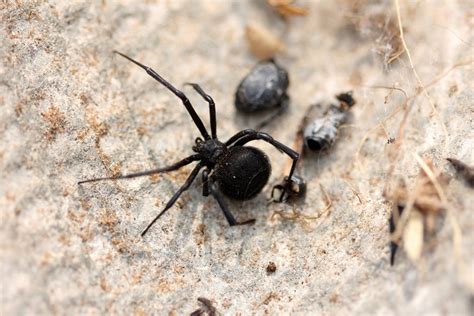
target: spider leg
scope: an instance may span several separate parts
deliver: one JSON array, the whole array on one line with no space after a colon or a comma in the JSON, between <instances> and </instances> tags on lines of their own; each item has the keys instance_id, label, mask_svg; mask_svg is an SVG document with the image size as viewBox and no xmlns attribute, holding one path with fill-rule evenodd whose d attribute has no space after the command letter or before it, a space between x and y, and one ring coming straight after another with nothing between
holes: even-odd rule
<instances>
[{"instance_id":1,"label":"spider leg","mask_svg":"<svg viewBox=\"0 0 474 316\"><path fill-rule=\"evenodd\" d=\"M116 53L132 62L137 65L143 69L152 77L167 88L169 90L178 97L179 97L202 135L206 140L211 139L202 121L197 114L189 100L184 93L176 88L170 83L163 78L155 71L151 68L147 66L142 64L126 55L121 53L117 51L113 51Z\"/></svg>"},{"instance_id":2,"label":"spider leg","mask_svg":"<svg viewBox=\"0 0 474 316\"><path fill-rule=\"evenodd\" d=\"M204 91L198 84L194 83L185 83L185 85L189 85L193 87L196 92L200 95L208 102L209 106L210 117L211 131L211 135L212 139L216 139L217 138L216 129L216 114L215 103L211 96L210 96L204 92Z\"/></svg>"},{"instance_id":3,"label":"spider leg","mask_svg":"<svg viewBox=\"0 0 474 316\"><path fill-rule=\"evenodd\" d=\"M244 136L252 134L257 132L253 129L245 129L240 131L227 140L225 143L226 146L230 146L231 145Z\"/></svg>"},{"instance_id":4,"label":"spider leg","mask_svg":"<svg viewBox=\"0 0 474 316\"><path fill-rule=\"evenodd\" d=\"M202 174L203 192L203 196L207 196L210 194L209 187L209 171L210 170L207 169L203 170Z\"/></svg>"},{"instance_id":5,"label":"spider leg","mask_svg":"<svg viewBox=\"0 0 474 316\"><path fill-rule=\"evenodd\" d=\"M226 143L227 146L233 144L232 146L242 146L247 143L254 140L262 140L271 144L276 148L282 151L289 156L293 160L291 168L288 179L292 179L293 174L295 170L299 157L299 153L298 153L285 145L273 139L273 137L266 133L254 131L256 130L247 129L238 133L229 139Z\"/></svg>"},{"instance_id":6,"label":"spider leg","mask_svg":"<svg viewBox=\"0 0 474 316\"><path fill-rule=\"evenodd\" d=\"M218 187L217 182L216 184L215 182L210 184L209 188L212 195L215 198L224 214L230 226L243 225L250 224L255 222L255 219L251 219L246 221L241 222L237 222L236 220L230 211L226 203L225 202L224 198Z\"/></svg>"},{"instance_id":7,"label":"spider leg","mask_svg":"<svg viewBox=\"0 0 474 316\"><path fill-rule=\"evenodd\" d=\"M196 154L185 158L182 160L177 162L172 165L160 168L139 172L120 176L112 177L108 177L96 178L80 181L77 183L80 184L99 181L108 180L125 179L138 177L167 172L177 170L184 166L189 164L195 161L200 160L200 155Z\"/></svg>"},{"instance_id":8,"label":"spider leg","mask_svg":"<svg viewBox=\"0 0 474 316\"><path fill-rule=\"evenodd\" d=\"M200 162L193 170L185 182L180 188L177 192L175 192L171 199L168 201L165 207L149 224L140 235L143 237L151 227L168 209L172 207L174 203L175 203L182 193L188 189L196 177L203 165Z\"/></svg>"}]
</instances>

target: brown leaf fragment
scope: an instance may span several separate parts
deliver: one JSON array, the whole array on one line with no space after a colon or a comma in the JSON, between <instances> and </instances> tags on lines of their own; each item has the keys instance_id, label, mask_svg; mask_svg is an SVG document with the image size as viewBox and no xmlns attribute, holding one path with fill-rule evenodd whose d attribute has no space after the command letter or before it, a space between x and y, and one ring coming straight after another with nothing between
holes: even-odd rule
<instances>
[{"instance_id":1,"label":"brown leaf fragment","mask_svg":"<svg viewBox=\"0 0 474 316\"><path fill-rule=\"evenodd\" d=\"M414 188L410 189L403 184L396 188L394 196L400 205L406 205L411 195L415 195L414 200L414 207L424 214L434 213L438 213L444 210L444 207L433 183L423 170L421 170L415 182ZM437 171L436 178L441 185L446 185L446 178ZM433 170L436 170L431 161L426 161L427 165Z\"/></svg>"},{"instance_id":2,"label":"brown leaf fragment","mask_svg":"<svg viewBox=\"0 0 474 316\"><path fill-rule=\"evenodd\" d=\"M250 51L258 58L262 60L272 58L276 54L281 52L285 50L284 44L274 35L269 31L262 26L256 23L252 22L247 25L245 31L246 37Z\"/></svg>"},{"instance_id":3,"label":"brown leaf fragment","mask_svg":"<svg viewBox=\"0 0 474 316\"><path fill-rule=\"evenodd\" d=\"M417 262L421 255L424 241L424 231L430 232L434 230L434 225L427 225L433 223L436 217L446 208L432 180L433 177L438 185L442 186L446 184L446 178L435 168L430 160L426 160L425 163L428 168L433 171L432 178L422 169L420 171L414 183L415 184L408 188L404 181L400 181L395 188L384 193L387 199L393 202L396 207L392 212L389 222L389 228L391 236L390 245L391 256L390 261L393 266L396 251L400 242L403 241L403 247L409 257L413 262Z\"/></svg>"},{"instance_id":4,"label":"brown leaf fragment","mask_svg":"<svg viewBox=\"0 0 474 316\"><path fill-rule=\"evenodd\" d=\"M284 18L288 18L292 16L307 16L309 11L305 8L293 5L294 0L267 0L267 3L279 14Z\"/></svg>"}]
</instances>

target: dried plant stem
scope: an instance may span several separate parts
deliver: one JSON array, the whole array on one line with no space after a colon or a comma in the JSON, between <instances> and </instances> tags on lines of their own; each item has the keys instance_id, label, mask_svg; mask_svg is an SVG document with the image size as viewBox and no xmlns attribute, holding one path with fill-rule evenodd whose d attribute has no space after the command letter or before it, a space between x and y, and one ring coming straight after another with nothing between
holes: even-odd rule
<instances>
[{"instance_id":1,"label":"dried plant stem","mask_svg":"<svg viewBox=\"0 0 474 316\"><path fill-rule=\"evenodd\" d=\"M361 198L359 193L353 186L350 182L344 179L342 179L344 183L346 183L357 198L360 204L363 204L363 200Z\"/></svg>"},{"instance_id":2,"label":"dried plant stem","mask_svg":"<svg viewBox=\"0 0 474 316\"><path fill-rule=\"evenodd\" d=\"M418 154L414 153L413 155L415 159L432 183L437 193L446 212L453 231L453 240L454 250L456 261L459 271L465 275L470 277L471 279L466 281L466 285L473 294L474 292L474 281L472 275L469 268L466 264L462 259L462 232L459 224L447 199L446 195L435 174L422 158Z\"/></svg>"},{"instance_id":3,"label":"dried plant stem","mask_svg":"<svg viewBox=\"0 0 474 316\"><path fill-rule=\"evenodd\" d=\"M419 95L423 91L419 91L414 94L410 96L407 95L406 91L400 88L388 86L377 85L375 86L370 86L370 88L395 90L399 91L403 93L405 97L405 101L394 109L393 109L391 113L387 116L379 123L373 127L368 131L366 133L360 142L357 150L354 156L354 164L357 164L359 161L360 152L363 146L367 140L370 134L382 126L380 125L383 124L390 120L404 108L406 109L405 114L399 129L399 133L397 137L397 149L399 148L403 134L404 129L406 120L408 116L408 109L407 104ZM469 65L474 63L473 59L468 58L468 59L459 61L444 70L432 80L424 86L424 90L426 90L438 82L449 74L450 72L459 67Z\"/></svg>"},{"instance_id":4,"label":"dried plant stem","mask_svg":"<svg viewBox=\"0 0 474 316\"><path fill-rule=\"evenodd\" d=\"M419 85L421 88L423 93L428 100L432 108L433 113L436 115L441 125L445 136L444 143L445 144L444 149L444 153L446 153L448 145L449 137L448 132L446 126L443 121L432 100L421 80L416 70L409 50L405 40L404 35L400 11L399 0L394 0L397 16L399 26L400 36L401 41L406 53L410 63L411 68L417 80Z\"/></svg>"},{"instance_id":5,"label":"dried plant stem","mask_svg":"<svg viewBox=\"0 0 474 316\"><path fill-rule=\"evenodd\" d=\"M326 213L328 217L330 213L331 212L329 212L332 206L332 201L328 194L322 185L320 184L321 191L323 192L326 201L326 205L323 210L317 212L317 214L312 216L303 214L297 211L296 210L294 206L290 214L286 212L280 210L276 211L274 211L271 217L271 219L275 219L273 218L278 215L279 216L284 219L291 220L295 220L300 219L304 221L307 220L316 220L318 219Z\"/></svg>"},{"instance_id":6,"label":"dried plant stem","mask_svg":"<svg viewBox=\"0 0 474 316\"><path fill-rule=\"evenodd\" d=\"M328 194L322 185L320 184L321 191L322 191L325 197L326 201L326 207L316 215L315 216L311 216L303 215L304 219L309 220L314 220L318 219L323 215L327 213L328 213L329 216L329 212L328 212L332 206L332 201Z\"/></svg>"},{"instance_id":7,"label":"dried plant stem","mask_svg":"<svg viewBox=\"0 0 474 316\"><path fill-rule=\"evenodd\" d=\"M399 4L398 0L394 0L396 5L398 22L399 22L399 28L401 40L408 57L411 67L419 84L421 89L410 96L407 95L406 91L400 88L387 86L371 86L371 88L396 90L402 92L405 97L405 101L397 107L385 118L378 124L369 130L364 136L360 142L357 150L354 156L354 164L358 163L361 149L371 133L378 129L383 124L399 113L402 108L406 109L405 114L399 129L398 141L397 142L399 148L409 110L407 104L422 93L427 97L434 112L438 117L441 123L445 137L445 145L444 152L447 152L448 138L448 133L445 125L442 121L438 111L436 109L432 100L427 91L429 87L434 85L449 74L453 70L461 66L465 66L474 63L474 59L470 58L459 61L444 70L426 85L423 85L414 66L410 52L405 41L401 19Z\"/></svg>"}]
</instances>

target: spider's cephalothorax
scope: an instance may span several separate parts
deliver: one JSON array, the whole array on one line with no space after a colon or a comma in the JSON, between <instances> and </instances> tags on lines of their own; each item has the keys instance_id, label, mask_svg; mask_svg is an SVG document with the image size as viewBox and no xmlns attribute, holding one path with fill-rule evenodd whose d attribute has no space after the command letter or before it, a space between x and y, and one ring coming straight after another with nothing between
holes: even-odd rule
<instances>
[{"instance_id":1,"label":"spider's cephalothorax","mask_svg":"<svg viewBox=\"0 0 474 316\"><path fill-rule=\"evenodd\" d=\"M271 171L271 166L268 158L265 153L254 147L244 145L253 140L264 140L290 156L293 161L289 175L286 179L294 179L293 174L298 160L299 154L285 145L275 140L268 134L249 129L240 131L224 143L218 140L216 130L216 119L215 104L212 98L204 92L198 84L188 83L201 96L208 102L210 113L211 136L208 132L186 96L152 69L121 53L115 52L144 69L148 74L180 98L185 107L196 125L202 136L197 138L193 147L194 154L181 160L170 166L116 177L95 178L78 182L79 184L104 180L132 178L177 170L193 162L198 162L185 182L167 203L165 207L142 232L142 237L149 229L177 200L182 193L187 190L202 169L203 191L204 196L212 195L220 206L230 226L252 223L254 219L241 222L236 221L226 205L223 195L238 200L246 200L255 197L263 188L268 181ZM284 188L290 188L292 185L285 185ZM288 183L293 180L284 180Z\"/></svg>"},{"instance_id":2,"label":"spider's cephalothorax","mask_svg":"<svg viewBox=\"0 0 474 316\"><path fill-rule=\"evenodd\" d=\"M195 146L193 146L192 150L200 155L202 163L208 168L213 169L218 160L227 149L225 145L216 139L210 139L205 141L198 137L195 142Z\"/></svg>"}]
</instances>

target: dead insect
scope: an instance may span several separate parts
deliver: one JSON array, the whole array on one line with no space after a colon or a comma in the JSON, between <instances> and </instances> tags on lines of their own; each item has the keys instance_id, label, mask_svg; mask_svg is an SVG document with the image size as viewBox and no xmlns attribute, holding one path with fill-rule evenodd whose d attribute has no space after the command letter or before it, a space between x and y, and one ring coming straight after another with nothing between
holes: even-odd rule
<instances>
[{"instance_id":1,"label":"dead insect","mask_svg":"<svg viewBox=\"0 0 474 316\"><path fill-rule=\"evenodd\" d=\"M208 299L203 297L199 297L197 300L204 306L200 308L191 313L190 316L197 316L202 315L207 312L207 315L212 316L218 315L217 314L217 309L213 306L212 302Z\"/></svg>"},{"instance_id":2,"label":"dead insect","mask_svg":"<svg viewBox=\"0 0 474 316\"><path fill-rule=\"evenodd\" d=\"M289 79L288 72L277 64L272 58L268 60L260 62L243 78L238 87L235 94L235 105L238 111L245 113L252 113L277 108L277 111L263 122L259 124L259 127L263 127L276 117L284 112L287 108L289 104L289 98L287 94L287 89L289 85Z\"/></svg>"},{"instance_id":3,"label":"dead insect","mask_svg":"<svg viewBox=\"0 0 474 316\"><path fill-rule=\"evenodd\" d=\"M459 175L461 176L470 187L474 187L474 167L469 166L466 164L457 159L453 158L447 158L447 159L453 166L456 170Z\"/></svg>"},{"instance_id":4,"label":"dead insect","mask_svg":"<svg viewBox=\"0 0 474 316\"><path fill-rule=\"evenodd\" d=\"M315 119L311 122L312 111L320 104L312 105L307 111L297 130L295 143L294 147L300 152L300 157L304 157L304 152L308 149L314 151L322 151L328 149L335 142L339 126L348 119L348 110L356 103L351 92L338 94L336 97L339 102L338 106L331 104L329 108L322 118ZM271 201L279 203L292 201L304 197L306 192L306 181L301 177L294 174L292 179L285 177L283 181L272 188Z\"/></svg>"},{"instance_id":5,"label":"dead insect","mask_svg":"<svg viewBox=\"0 0 474 316\"><path fill-rule=\"evenodd\" d=\"M271 197L271 201L279 203L286 202L290 200L293 200L304 197L306 193L306 181L301 177L297 175L293 175L291 182L288 177L285 177L283 181L272 188Z\"/></svg>"},{"instance_id":6,"label":"dead insect","mask_svg":"<svg viewBox=\"0 0 474 316\"><path fill-rule=\"evenodd\" d=\"M262 140L269 143L289 156L293 162L288 176L291 180L300 154L285 145L275 140L268 134L249 129L243 130L237 133L224 143L218 140L216 130L216 117L215 104L212 98L204 92L198 84L188 83L200 95L209 103L210 116L211 136L185 94L176 88L152 69L117 51L116 53L134 63L143 69L152 77L164 86L179 98L190 115L202 136L197 138L192 149L195 153L170 166L114 177L104 177L80 181L79 184L104 180L132 178L174 171L193 162L198 162L185 182L171 198L163 209L144 230L141 235L145 235L150 228L167 210L171 208L183 192L188 189L197 176L200 170L204 169L202 173L203 187L203 196L212 195L220 206L230 226L254 223L254 219L238 222L231 213L224 199L223 194L237 200L248 200L260 193L267 182L271 172L271 166L267 155L257 148L243 145L255 140Z\"/></svg>"},{"instance_id":7,"label":"dead insect","mask_svg":"<svg viewBox=\"0 0 474 316\"><path fill-rule=\"evenodd\" d=\"M303 135L304 147L312 151L323 151L328 149L333 145L336 140L339 126L347 120L348 116L348 110L356 103L352 96L352 92L348 92L337 95L336 97L340 102L339 106L331 104L329 108L322 118L317 118L307 125L304 128L302 132ZM308 121L309 114L315 106L311 106L304 120Z\"/></svg>"}]
</instances>

